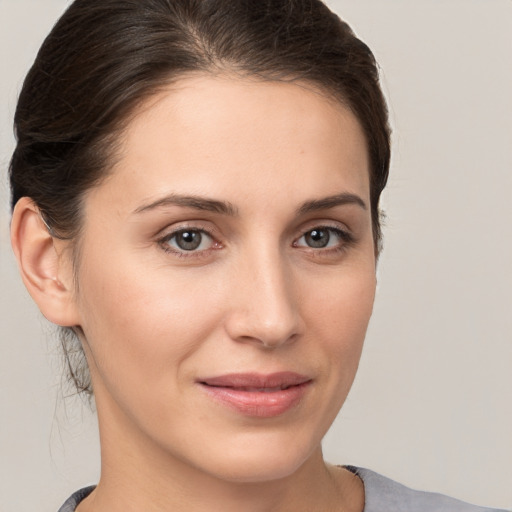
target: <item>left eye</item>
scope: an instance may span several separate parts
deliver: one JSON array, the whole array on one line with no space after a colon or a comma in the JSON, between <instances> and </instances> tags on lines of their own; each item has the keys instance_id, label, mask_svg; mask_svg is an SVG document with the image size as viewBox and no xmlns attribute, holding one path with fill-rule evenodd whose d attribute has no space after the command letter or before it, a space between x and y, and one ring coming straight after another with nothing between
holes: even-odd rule
<instances>
[{"instance_id":1,"label":"left eye","mask_svg":"<svg viewBox=\"0 0 512 512\"><path fill-rule=\"evenodd\" d=\"M329 248L337 246L348 237L343 231L338 229L325 227L318 227L306 232L303 236L299 238L295 244L297 246L319 249Z\"/></svg>"},{"instance_id":2,"label":"left eye","mask_svg":"<svg viewBox=\"0 0 512 512\"><path fill-rule=\"evenodd\" d=\"M210 235L201 230L193 229L183 229L167 237L162 241L173 249L181 252L182 251L190 252L195 251L200 251L209 249L214 243Z\"/></svg>"}]
</instances>

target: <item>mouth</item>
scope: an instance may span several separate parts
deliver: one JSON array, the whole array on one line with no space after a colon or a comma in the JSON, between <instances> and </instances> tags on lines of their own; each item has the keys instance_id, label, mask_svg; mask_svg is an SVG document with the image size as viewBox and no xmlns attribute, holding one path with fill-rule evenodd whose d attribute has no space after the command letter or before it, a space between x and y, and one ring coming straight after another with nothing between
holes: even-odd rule
<instances>
[{"instance_id":1,"label":"mouth","mask_svg":"<svg viewBox=\"0 0 512 512\"><path fill-rule=\"evenodd\" d=\"M263 418L267 418L280 415L299 405L312 383L312 378L292 372L280 372L271 374L244 373L230 374L202 379L197 382L206 393L218 403L244 415Z\"/></svg>"}]
</instances>

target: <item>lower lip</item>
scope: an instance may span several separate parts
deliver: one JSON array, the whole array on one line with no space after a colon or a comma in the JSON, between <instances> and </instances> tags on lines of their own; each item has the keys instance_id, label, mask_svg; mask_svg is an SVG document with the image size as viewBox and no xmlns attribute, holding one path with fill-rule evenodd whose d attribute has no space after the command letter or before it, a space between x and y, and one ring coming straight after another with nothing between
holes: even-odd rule
<instances>
[{"instance_id":1,"label":"lower lip","mask_svg":"<svg viewBox=\"0 0 512 512\"><path fill-rule=\"evenodd\" d=\"M268 418L278 416L297 406L303 398L311 382L309 381L304 383L290 387L286 389L272 392L250 391L238 390L234 388L225 387L209 386L205 384L201 384L202 387L210 397L234 410L247 416L263 418Z\"/></svg>"}]
</instances>

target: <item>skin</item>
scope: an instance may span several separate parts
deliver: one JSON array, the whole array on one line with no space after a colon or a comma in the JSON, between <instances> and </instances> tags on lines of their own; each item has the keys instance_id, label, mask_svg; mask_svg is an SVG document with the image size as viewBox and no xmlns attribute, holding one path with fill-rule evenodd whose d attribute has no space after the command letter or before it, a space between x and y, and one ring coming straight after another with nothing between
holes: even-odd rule
<instances>
[{"instance_id":1,"label":"skin","mask_svg":"<svg viewBox=\"0 0 512 512\"><path fill-rule=\"evenodd\" d=\"M13 242L21 267L33 265L23 278L46 317L61 325L78 325L91 372L99 420L102 452L102 475L97 490L78 507L79 512L156 511L362 511L364 503L363 483L348 471L324 463L320 443L347 396L357 368L375 294L375 257L369 201L369 163L364 133L351 111L305 84L262 82L239 78L201 75L186 78L142 105L122 136L120 154L108 178L85 195L79 267L72 270L66 242L49 239L30 200L21 200L13 218ZM235 372L268 373L293 370L312 379L301 401L285 413L270 418L250 417L216 402L198 384L198 379ZM228 213L175 203L177 195L217 201L229 207ZM182 250L175 235L181 228L202 234L202 243L196 250ZM310 247L311 231L322 227L329 238L327 247ZM28 250L30 237L39 240L39 250ZM318 202L337 195L336 201Z\"/></svg>"}]
</instances>

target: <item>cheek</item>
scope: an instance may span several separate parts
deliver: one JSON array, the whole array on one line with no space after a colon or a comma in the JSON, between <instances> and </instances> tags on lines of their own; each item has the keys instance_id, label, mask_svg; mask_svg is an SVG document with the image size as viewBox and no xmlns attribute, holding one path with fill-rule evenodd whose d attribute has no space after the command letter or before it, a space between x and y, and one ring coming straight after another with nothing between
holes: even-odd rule
<instances>
[{"instance_id":1,"label":"cheek","mask_svg":"<svg viewBox=\"0 0 512 512\"><path fill-rule=\"evenodd\" d=\"M322 287L322 293L318 293L316 297L310 297L308 308L308 323L315 326L311 331L311 342L314 347L313 354L321 354L324 359L325 376L332 398L330 406L334 404L339 408L343 402L352 384L359 362L366 332L372 312L375 294L376 280L373 266L369 265L367 267L350 272L344 271L342 276L337 279L332 278Z\"/></svg>"},{"instance_id":2,"label":"cheek","mask_svg":"<svg viewBox=\"0 0 512 512\"><path fill-rule=\"evenodd\" d=\"M324 331L324 337L328 339L340 350L347 350L353 345L361 345L372 313L375 295L376 281L374 267L371 263L351 268L342 268L339 272L325 278L318 289L316 294L309 294L309 304L306 309L309 313L309 322L315 322L320 330Z\"/></svg>"},{"instance_id":3,"label":"cheek","mask_svg":"<svg viewBox=\"0 0 512 512\"><path fill-rule=\"evenodd\" d=\"M179 372L181 363L210 335L218 321L214 298L209 296L192 281L176 275L172 275L163 268L156 269L148 265L125 263L116 258L116 265L89 266L83 269L81 280L82 284L80 293L82 317L82 325L96 370L104 381L122 389L121 383L131 389L131 382L140 390L161 384L163 379ZM197 321L200 313L201 321Z\"/></svg>"}]
</instances>

